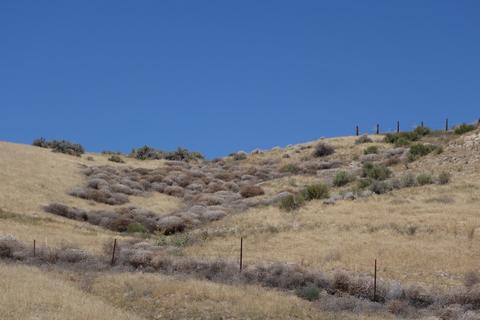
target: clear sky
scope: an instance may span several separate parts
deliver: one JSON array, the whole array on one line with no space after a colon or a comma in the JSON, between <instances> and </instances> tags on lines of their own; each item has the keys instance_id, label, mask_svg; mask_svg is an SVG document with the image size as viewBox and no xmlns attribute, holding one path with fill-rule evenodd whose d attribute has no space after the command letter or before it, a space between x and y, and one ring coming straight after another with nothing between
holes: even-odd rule
<instances>
[{"instance_id":1,"label":"clear sky","mask_svg":"<svg viewBox=\"0 0 480 320\"><path fill-rule=\"evenodd\" d=\"M234 151L279 146L316 139L320 137L352 134L357 123L362 130L372 130L377 122L385 129L393 129L399 119L403 129L410 129L422 120L432 127L441 127L446 116L454 123L480 118L480 1L441 0L363 1L283 1L279 0L203 1L164 0L160 1L44 1L1 0L0 5L0 140L28 143L40 136L50 139L66 139L81 143L90 151L115 150L128 152L133 147L147 144L167 151L181 146L200 151L211 157L227 154Z\"/></svg>"}]
</instances>

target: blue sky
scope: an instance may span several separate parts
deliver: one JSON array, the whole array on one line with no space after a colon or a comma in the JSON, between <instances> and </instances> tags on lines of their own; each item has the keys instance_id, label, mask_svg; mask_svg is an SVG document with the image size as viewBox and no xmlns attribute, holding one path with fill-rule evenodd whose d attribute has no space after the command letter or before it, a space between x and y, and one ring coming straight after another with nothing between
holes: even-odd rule
<instances>
[{"instance_id":1,"label":"blue sky","mask_svg":"<svg viewBox=\"0 0 480 320\"><path fill-rule=\"evenodd\" d=\"M128 152L133 147L147 144L167 151L180 146L201 151L209 157L224 155L234 151L279 146L330 136L353 134L356 123L363 130L373 130L377 121L385 130L394 128L399 119L403 129L410 129L422 120L431 127L441 127L446 116L453 123L476 120L480 114L480 1L468 1L266 1L38 1L0 0L0 140L28 143L40 135L50 139L68 139L83 144L89 151L116 150Z\"/></svg>"}]
</instances>

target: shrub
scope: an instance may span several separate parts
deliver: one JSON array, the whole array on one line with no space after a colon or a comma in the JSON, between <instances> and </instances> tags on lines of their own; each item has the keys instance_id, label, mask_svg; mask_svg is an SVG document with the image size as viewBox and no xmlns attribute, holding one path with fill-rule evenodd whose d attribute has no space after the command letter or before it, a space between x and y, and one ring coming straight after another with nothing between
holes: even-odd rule
<instances>
[{"instance_id":1,"label":"shrub","mask_svg":"<svg viewBox=\"0 0 480 320\"><path fill-rule=\"evenodd\" d=\"M282 198L279 205L280 209L287 211L291 211L295 210L299 208L304 204L305 200L302 195L303 194L297 194L293 195L289 195L285 197Z\"/></svg>"},{"instance_id":2,"label":"shrub","mask_svg":"<svg viewBox=\"0 0 480 320\"><path fill-rule=\"evenodd\" d=\"M439 174L438 179L439 184L444 185L449 183L450 181L451 175L447 172L444 171Z\"/></svg>"},{"instance_id":3,"label":"shrub","mask_svg":"<svg viewBox=\"0 0 480 320\"><path fill-rule=\"evenodd\" d=\"M364 189L368 187L372 184L372 180L369 178L363 178L358 180L357 187L359 189Z\"/></svg>"},{"instance_id":4,"label":"shrub","mask_svg":"<svg viewBox=\"0 0 480 320\"><path fill-rule=\"evenodd\" d=\"M314 285L308 285L308 286L300 288L296 290L296 295L301 298L305 299L309 301L313 301L319 299L320 293L320 291L318 287Z\"/></svg>"},{"instance_id":5,"label":"shrub","mask_svg":"<svg viewBox=\"0 0 480 320\"><path fill-rule=\"evenodd\" d=\"M430 153L436 149L437 147L433 145L426 144L422 144L418 143L411 146L408 155L408 160L412 162Z\"/></svg>"},{"instance_id":6,"label":"shrub","mask_svg":"<svg viewBox=\"0 0 480 320\"><path fill-rule=\"evenodd\" d=\"M420 137L419 134L414 131L412 132L388 133L386 134L384 140L387 143L389 143L397 145L402 144L402 145L407 144L411 143L410 142L419 140Z\"/></svg>"},{"instance_id":7,"label":"shrub","mask_svg":"<svg viewBox=\"0 0 480 320\"><path fill-rule=\"evenodd\" d=\"M379 149L378 146L372 146L374 145L368 147L364 150L364 154L366 155L371 154L378 154Z\"/></svg>"},{"instance_id":8,"label":"shrub","mask_svg":"<svg viewBox=\"0 0 480 320\"><path fill-rule=\"evenodd\" d=\"M44 148L48 148L55 152L67 154L77 156L81 156L85 151L83 147L79 144L74 143L64 140L56 140L48 141L43 138L40 138L33 141L32 145Z\"/></svg>"},{"instance_id":9,"label":"shrub","mask_svg":"<svg viewBox=\"0 0 480 320\"><path fill-rule=\"evenodd\" d=\"M143 224L139 223L130 223L127 227L127 232L130 233L147 233L148 231Z\"/></svg>"},{"instance_id":10,"label":"shrub","mask_svg":"<svg viewBox=\"0 0 480 320\"><path fill-rule=\"evenodd\" d=\"M334 153L335 151L333 147L327 144L320 142L315 147L313 154L314 157L322 157L330 155Z\"/></svg>"},{"instance_id":11,"label":"shrub","mask_svg":"<svg viewBox=\"0 0 480 320\"><path fill-rule=\"evenodd\" d=\"M125 163L125 162L119 155L113 154L115 155L111 155L108 159L110 161L118 163Z\"/></svg>"},{"instance_id":12,"label":"shrub","mask_svg":"<svg viewBox=\"0 0 480 320\"><path fill-rule=\"evenodd\" d=\"M369 137L367 136L369 135L364 135L360 136L357 140L356 138L355 144L362 144L367 143L371 143L374 141Z\"/></svg>"},{"instance_id":13,"label":"shrub","mask_svg":"<svg viewBox=\"0 0 480 320\"><path fill-rule=\"evenodd\" d=\"M261 187L253 185L249 185L242 188L241 187L240 194L245 198L255 197L257 196L264 195L265 192L264 191Z\"/></svg>"},{"instance_id":14,"label":"shrub","mask_svg":"<svg viewBox=\"0 0 480 320\"><path fill-rule=\"evenodd\" d=\"M461 135L468 132L472 131L476 129L476 126L474 125L467 124L463 123L455 128L454 133L458 135Z\"/></svg>"},{"instance_id":15,"label":"shrub","mask_svg":"<svg viewBox=\"0 0 480 320\"><path fill-rule=\"evenodd\" d=\"M390 191L390 186L384 181L382 181L374 180L370 186L370 190L373 192L377 194L383 194L389 191Z\"/></svg>"},{"instance_id":16,"label":"shrub","mask_svg":"<svg viewBox=\"0 0 480 320\"><path fill-rule=\"evenodd\" d=\"M414 175L410 173L406 173L408 174L404 174L400 179L400 186L404 188L412 187L416 185L416 179Z\"/></svg>"},{"instance_id":17,"label":"shrub","mask_svg":"<svg viewBox=\"0 0 480 320\"><path fill-rule=\"evenodd\" d=\"M146 145L144 146L136 149L132 149L130 156L139 160L152 160L163 159L165 158L165 154L163 151L157 150Z\"/></svg>"},{"instance_id":18,"label":"shrub","mask_svg":"<svg viewBox=\"0 0 480 320\"><path fill-rule=\"evenodd\" d=\"M333 185L339 187L343 186L347 184L353 180L353 177L348 172L344 171L339 171L335 176L333 181Z\"/></svg>"},{"instance_id":19,"label":"shrub","mask_svg":"<svg viewBox=\"0 0 480 320\"><path fill-rule=\"evenodd\" d=\"M329 192L328 187L324 184L318 183L320 184L307 185L302 192L303 197L306 201L310 201L316 199L321 199L328 198L329 196Z\"/></svg>"},{"instance_id":20,"label":"shrub","mask_svg":"<svg viewBox=\"0 0 480 320\"><path fill-rule=\"evenodd\" d=\"M417 176L417 183L422 186L425 185L434 183L431 175L427 174L421 174Z\"/></svg>"},{"instance_id":21,"label":"shrub","mask_svg":"<svg viewBox=\"0 0 480 320\"><path fill-rule=\"evenodd\" d=\"M362 172L362 176L365 177L370 178L374 180L384 180L390 177L392 172L391 171L391 170L384 165L367 162L363 165Z\"/></svg>"},{"instance_id":22,"label":"shrub","mask_svg":"<svg viewBox=\"0 0 480 320\"><path fill-rule=\"evenodd\" d=\"M201 153L193 151L189 151L188 149L183 148L179 148L175 151L166 153L165 158L165 159L169 160L178 161L188 161L195 160L204 159L204 157Z\"/></svg>"},{"instance_id":23,"label":"shrub","mask_svg":"<svg viewBox=\"0 0 480 320\"><path fill-rule=\"evenodd\" d=\"M301 168L295 164L287 164L280 168L280 172L285 173L297 174L301 172Z\"/></svg>"},{"instance_id":24,"label":"shrub","mask_svg":"<svg viewBox=\"0 0 480 320\"><path fill-rule=\"evenodd\" d=\"M417 126L414 131L418 136L425 136L430 134L431 133L431 129L427 127Z\"/></svg>"}]
</instances>

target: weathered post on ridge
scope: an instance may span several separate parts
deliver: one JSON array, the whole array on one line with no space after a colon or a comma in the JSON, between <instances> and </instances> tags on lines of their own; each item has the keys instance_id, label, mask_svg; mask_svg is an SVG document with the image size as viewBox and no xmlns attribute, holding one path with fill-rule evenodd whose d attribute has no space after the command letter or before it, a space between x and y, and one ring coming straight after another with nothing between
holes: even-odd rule
<instances>
[{"instance_id":1,"label":"weathered post on ridge","mask_svg":"<svg viewBox=\"0 0 480 320\"><path fill-rule=\"evenodd\" d=\"M112 253L111 264L113 267L115 260L115 254L117 241L115 238L114 240Z\"/></svg>"},{"instance_id":2,"label":"weathered post on ridge","mask_svg":"<svg viewBox=\"0 0 480 320\"><path fill-rule=\"evenodd\" d=\"M376 134L378 135L380 132L380 128L378 123L376 126Z\"/></svg>"},{"instance_id":3,"label":"weathered post on ridge","mask_svg":"<svg viewBox=\"0 0 480 320\"><path fill-rule=\"evenodd\" d=\"M421 128L424 128L424 123L425 122L421 121Z\"/></svg>"},{"instance_id":4,"label":"weathered post on ridge","mask_svg":"<svg viewBox=\"0 0 480 320\"><path fill-rule=\"evenodd\" d=\"M359 136L359 127L357 124L356 129L356 136Z\"/></svg>"},{"instance_id":5,"label":"weathered post on ridge","mask_svg":"<svg viewBox=\"0 0 480 320\"><path fill-rule=\"evenodd\" d=\"M373 301L376 302L376 295L377 279L377 259L375 259L374 268L374 286L373 290L374 288L373 297Z\"/></svg>"},{"instance_id":6,"label":"weathered post on ridge","mask_svg":"<svg viewBox=\"0 0 480 320\"><path fill-rule=\"evenodd\" d=\"M34 238L33 243L33 255L35 258L36 254L36 241Z\"/></svg>"},{"instance_id":7,"label":"weathered post on ridge","mask_svg":"<svg viewBox=\"0 0 480 320\"><path fill-rule=\"evenodd\" d=\"M400 121L397 121L397 130L396 130L398 134L400 131Z\"/></svg>"},{"instance_id":8,"label":"weathered post on ridge","mask_svg":"<svg viewBox=\"0 0 480 320\"><path fill-rule=\"evenodd\" d=\"M241 237L240 246L240 257L239 268L240 272L242 272L243 266L243 237Z\"/></svg>"},{"instance_id":9,"label":"weathered post on ridge","mask_svg":"<svg viewBox=\"0 0 480 320\"><path fill-rule=\"evenodd\" d=\"M447 132L449 129L449 123L448 118L446 118L445 123L445 131Z\"/></svg>"}]
</instances>

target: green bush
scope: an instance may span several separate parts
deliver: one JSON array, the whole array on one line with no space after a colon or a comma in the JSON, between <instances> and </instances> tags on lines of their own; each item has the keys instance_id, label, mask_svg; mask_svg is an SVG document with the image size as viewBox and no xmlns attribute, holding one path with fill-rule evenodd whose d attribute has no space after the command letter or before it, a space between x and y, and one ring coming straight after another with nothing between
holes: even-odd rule
<instances>
[{"instance_id":1,"label":"green bush","mask_svg":"<svg viewBox=\"0 0 480 320\"><path fill-rule=\"evenodd\" d=\"M304 190L302 192L302 196L304 200L309 201L316 199L321 199L328 198L329 196L329 191L328 187L324 184L320 183L316 184L310 185L305 186Z\"/></svg>"},{"instance_id":2,"label":"green bush","mask_svg":"<svg viewBox=\"0 0 480 320\"><path fill-rule=\"evenodd\" d=\"M417 176L417 183L422 186L425 185L432 184L433 182L432 176L428 174L421 174Z\"/></svg>"},{"instance_id":3,"label":"green bush","mask_svg":"<svg viewBox=\"0 0 480 320\"><path fill-rule=\"evenodd\" d=\"M390 187L388 183L384 181L382 181L374 180L370 186L370 190L375 193L378 194L383 194L389 191L390 191Z\"/></svg>"},{"instance_id":4,"label":"green bush","mask_svg":"<svg viewBox=\"0 0 480 320\"><path fill-rule=\"evenodd\" d=\"M179 148L175 151L166 153L165 158L166 160L181 161L188 161L193 160L204 159L204 157L201 153L193 151L189 151L188 149L183 148Z\"/></svg>"},{"instance_id":5,"label":"green bush","mask_svg":"<svg viewBox=\"0 0 480 320\"><path fill-rule=\"evenodd\" d=\"M345 171L339 171L335 176L333 181L333 185L339 187L346 185L352 181L353 181L353 179L352 175Z\"/></svg>"},{"instance_id":6,"label":"green bush","mask_svg":"<svg viewBox=\"0 0 480 320\"><path fill-rule=\"evenodd\" d=\"M127 227L127 232L130 233L147 233L148 231L145 227L145 226L140 223L130 223Z\"/></svg>"},{"instance_id":7,"label":"green bush","mask_svg":"<svg viewBox=\"0 0 480 320\"><path fill-rule=\"evenodd\" d=\"M392 172L389 168L382 164L375 164L368 162L363 165L362 172L362 177L371 178L369 179L378 180L384 180L390 177Z\"/></svg>"},{"instance_id":8,"label":"green bush","mask_svg":"<svg viewBox=\"0 0 480 320\"><path fill-rule=\"evenodd\" d=\"M296 194L294 195L290 195L281 199L279 206L281 210L288 211L292 211L300 208L304 204L305 200L302 195L303 194Z\"/></svg>"},{"instance_id":9,"label":"green bush","mask_svg":"<svg viewBox=\"0 0 480 320\"><path fill-rule=\"evenodd\" d=\"M389 143L397 145L407 145L411 142L419 140L421 136L420 136L417 132L414 131L410 132L390 133L385 134L384 142Z\"/></svg>"},{"instance_id":10,"label":"green bush","mask_svg":"<svg viewBox=\"0 0 480 320\"><path fill-rule=\"evenodd\" d=\"M32 143L32 145L44 148L48 148L55 152L67 154L77 156L81 156L85 151L83 147L79 144L74 143L64 140L56 140L48 141L44 138L35 139Z\"/></svg>"},{"instance_id":11,"label":"green bush","mask_svg":"<svg viewBox=\"0 0 480 320\"><path fill-rule=\"evenodd\" d=\"M406 188L415 186L416 184L416 179L414 175L410 173L406 173L408 174L404 174L400 179L400 184L402 188Z\"/></svg>"},{"instance_id":12,"label":"green bush","mask_svg":"<svg viewBox=\"0 0 480 320\"><path fill-rule=\"evenodd\" d=\"M379 147L377 146L372 145L372 146L367 147L364 151L365 156L366 155L371 154L378 154L379 151Z\"/></svg>"},{"instance_id":13,"label":"green bush","mask_svg":"<svg viewBox=\"0 0 480 320\"><path fill-rule=\"evenodd\" d=\"M327 144L320 142L315 147L313 154L314 157L322 157L330 155L334 153L335 151L333 147Z\"/></svg>"},{"instance_id":14,"label":"green bush","mask_svg":"<svg viewBox=\"0 0 480 320\"><path fill-rule=\"evenodd\" d=\"M357 186L358 189L364 189L368 187L372 184L372 180L369 178L360 178L362 179L358 179Z\"/></svg>"},{"instance_id":15,"label":"green bush","mask_svg":"<svg viewBox=\"0 0 480 320\"><path fill-rule=\"evenodd\" d=\"M367 143L371 143L374 141L369 137L367 136L369 135L364 135L360 136L357 140L356 138L355 144L362 144Z\"/></svg>"},{"instance_id":16,"label":"green bush","mask_svg":"<svg viewBox=\"0 0 480 320\"><path fill-rule=\"evenodd\" d=\"M318 287L314 285L308 285L308 286L300 288L296 290L296 295L301 298L305 299L309 301L313 301L318 300L320 295L320 291Z\"/></svg>"},{"instance_id":17,"label":"green bush","mask_svg":"<svg viewBox=\"0 0 480 320\"><path fill-rule=\"evenodd\" d=\"M115 155L111 155L108 159L110 161L118 163L125 163L125 162L119 155L113 154Z\"/></svg>"},{"instance_id":18,"label":"green bush","mask_svg":"<svg viewBox=\"0 0 480 320\"><path fill-rule=\"evenodd\" d=\"M297 165L295 164L286 164L280 168L280 172L285 173L297 174L301 172L301 168Z\"/></svg>"},{"instance_id":19,"label":"green bush","mask_svg":"<svg viewBox=\"0 0 480 320\"><path fill-rule=\"evenodd\" d=\"M431 129L427 127L418 126L414 131L418 136L425 136L430 134L431 133Z\"/></svg>"},{"instance_id":20,"label":"green bush","mask_svg":"<svg viewBox=\"0 0 480 320\"><path fill-rule=\"evenodd\" d=\"M416 143L418 144L411 145L408 155L408 160L412 162L428 154L437 149L437 147L433 145Z\"/></svg>"},{"instance_id":21,"label":"green bush","mask_svg":"<svg viewBox=\"0 0 480 320\"><path fill-rule=\"evenodd\" d=\"M476 129L476 126L474 125L467 124L463 123L455 128L454 133L460 135L461 135L468 132L472 131Z\"/></svg>"},{"instance_id":22,"label":"green bush","mask_svg":"<svg viewBox=\"0 0 480 320\"><path fill-rule=\"evenodd\" d=\"M451 176L448 172L441 172L438 177L438 182L443 185L448 184L450 182Z\"/></svg>"}]
</instances>

